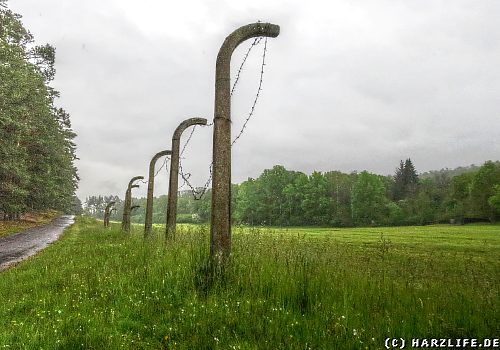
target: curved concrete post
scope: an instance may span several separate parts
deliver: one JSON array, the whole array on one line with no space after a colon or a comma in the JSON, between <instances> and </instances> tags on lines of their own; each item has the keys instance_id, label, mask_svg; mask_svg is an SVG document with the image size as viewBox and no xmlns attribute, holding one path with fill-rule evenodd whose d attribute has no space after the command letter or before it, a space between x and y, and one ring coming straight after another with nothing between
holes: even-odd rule
<instances>
[{"instance_id":1,"label":"curved concrete post","mask_svg":"<svg viewBox=\"0 0 500 350\"><path fill-rule=\"evenodd\" d=\"M144 179L144 177L142 176L135 176L130 180L126 191L124 205L122 223L122 231L124 231L127 233L131 232L130 231L130 218L131 198L131 189L139 186L133 184L135 181Z\"/></svg>"},{"instance_id":2,"label":"curved concrete post","mask_svg":"<svg viewBox=\"0 0 500 350\"><path fill-rule=\"evenodd\" d=\"M227 37L221 47L218 54L216 64L215 98L213 144L213 171L211 217L211 241L210 252L212 259L222 260L229 257L231 249L231 125L230 67L231 55L238 45L249 38L262 36L269 37L278 37L281 28L273 24L259 22L240 27Z\"/></svg>"},{"instance_id":3,"label":"curved concrete post","mask_svg":"<svg viewBox=\"0 0 500 350\"><path fill-rule=\"evenodd\" d=\"M106 205L104 213L104 227L109 227L110 214L111 214L112 207L115 203L115 201L111 201Z\"/></svg>"},{"instance_id":4,"label":"curved concrete post","mask_svg":"<svg viewBox=\"0 0 500 350\"><path fill-rule=\"evenodd\" d=\"M148 237L151 232L152 226L153 198L154 188L155 166L157 161L160 157L172 154L171 150L164 150L154 155L150 162L149 169L148 187L147 194L147 200L145 218L145 222L144 237Z\"/></svg>"},{"instance_id":5,"label":"curved concrete post","mask_svg":"<svg viewBox=\"0 0 500 350\"><path fill-rule=\"evenodd\" d=\"M172 137L171 158L170 168L169 189L167 209L166 228L166 238L171 238L175 236L178 190L178 184L180 141L183 131L189 127L195 125L207 125L207 120L203 118L191 118L183 121L176 129Z\"/></svg>"}]
</instances>

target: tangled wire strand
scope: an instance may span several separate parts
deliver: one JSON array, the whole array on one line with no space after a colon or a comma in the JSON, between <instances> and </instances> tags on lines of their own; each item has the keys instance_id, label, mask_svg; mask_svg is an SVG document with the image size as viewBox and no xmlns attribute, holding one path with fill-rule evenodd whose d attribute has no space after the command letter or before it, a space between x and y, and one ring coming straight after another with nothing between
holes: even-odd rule
<instances>
[{"instance_id":1,"label":"tangled wire strand","mask_svg":"<svg viewBox=\"0 0 500 350\"><path fill-rule=\"evenodd\" d=\"M262 90L263 78L265 62L267 47L267 38L266 38L264 43L264 47L262 59L260 75L258 88L252 106L248 115L239 133L232 142L231 145L232 147L236 142L242 135L248 123L253 115Z\"/></svg>"},{"instance_id":2,"label":"tangled wire strand","mask_svg":"<svg viewBox=\"0 0 500 350\"><path fill-rule=\"evenodd\" d=\"M155 178L163 168L164 166L168 173L167 165L166 167L168 160L170 160L170 158L166 156L165 155L164 161L160 168L158 169L154 175Z\"/></svg>"},{"instance_id":3,"label":"tangled wire strand","mask_svg":"<svg viewBox=\"0 0 500 350\"><path fill-rule=\"evenodd\" d=\"M260 73L259 82L256 94L249 113L245 120L241 129L236 137L232 140L231 148L243 134L246 128L248 123L254 114L256 106L260 96L262 89L264 69L267 49L267 36L264 41L264 46ZM196 188L190 183L189 178L191 177L191 173L184 173L180 159L179 166L179 172L184 182L179 188L183 188L186 184L189 187L195 200L200 200L208 189L212 180L213 172L213 162L210 164L209 169L210 174L207 180L203 186ZM252 49L262 41L263 37L256 37L245 54L237 72L230 94L232 96L240 79L243 68ZM181 156L183 154L193 135L196 125L195 125L192 130L181 151ZM214 124L213 122L204 126L208 127Z\"/></svg>"}]
</instances>

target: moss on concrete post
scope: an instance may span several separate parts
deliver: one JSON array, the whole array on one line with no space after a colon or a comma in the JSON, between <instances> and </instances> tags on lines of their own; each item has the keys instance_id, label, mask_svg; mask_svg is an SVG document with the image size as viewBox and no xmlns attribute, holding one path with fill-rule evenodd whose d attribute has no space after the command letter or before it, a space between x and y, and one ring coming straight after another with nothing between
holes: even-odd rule
<instances>
[{"instance_id":1,"label":"moss on concrete post","mask_svg":"<svg viewBox=\"0 0 500 350\"><path fill-rule=\"evenodd\" d=\"M113 206L115 203L115 201L111 201L106 205L104 213L104 227L109 227L110 214Z\"/></svg>"},{"instance_id":2,"label":"moss on concrete post","mask_svg":"<svg viewBox=\"0 0 500 350\"><path fill-rule=\"evenodd\" d=\"M154 155L150 162L149 169L149 173L147 195L147 199L146 208L145 219L144 238L150 235L152 227L153 198L154 190L155 165L158 159L163 156L170 155L172 152L169 150L164 150Z\"/></svg>"},{"instance_id":3,"label":"moss on concrete post","mask_svg":"<svg viewBox=\"0 0 500 350\"><path fill-rule=\"evenodd\" d=\"M170 170L169 189L167 209L166 228L166 239L171 238L175 236L176 224L178 189L178 185L180 142L181 136L184 130L191 126L198 125L207 125L207 120L203 118L191 118L183 121L176 129L172 137L171 158Z\"/></svg>"},{"instance_id":4,"label":"moss on concrete post","mask_svg":"<svg viewBox=\"0 0 500 350\"><path fill-rule=\"evenodd\" d=\"M210 250L211 258L220 261L229 257L231 249L231 228L230 224L231 216L231 106L230 83L230 64L232 53L240 43L253 37L278 37L280 29L278 25L258 22L241 27L227 37L221 47L218 54L216 64L215 99L213 145L213 169L212 192L211 221L211 243Z\"/></svg>"},{"instance_id":5,"label":"moss on concrete post","mask_svg":"<svg viewBox=\"0 0 500 350\"><path fill-rule=\"evenodd\" d=\"M129 182L125 195L122 223L122 231L129 233L130 231L130 219L131 197L131 191L133 187L137 187L139 186L133 184L135 181L144 179L144 177L142 176L134 176Z\"/></svg>"}]
</instances>

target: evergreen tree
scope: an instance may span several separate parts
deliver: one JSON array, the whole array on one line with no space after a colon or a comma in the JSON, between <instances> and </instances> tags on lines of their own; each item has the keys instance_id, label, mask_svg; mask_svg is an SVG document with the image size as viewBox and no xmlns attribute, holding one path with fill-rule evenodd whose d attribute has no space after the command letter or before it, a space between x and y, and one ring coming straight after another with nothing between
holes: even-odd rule
<instances>
[{"instance_id":1,"label":"evergreen tree","mask_svg":"<svg viewBox=\"0 0 500 350\"><path fill-rule=\"evenodd\" d=\"M405 189L405 193L406 197L410 196L411 197L415 195L417 191L418 181L418 176L414 166L410 158L409 158L405 161L403 174Z\"/></svg>"},{"instance_id":2,"label":"evergreen tree","mask_svg":"<svg viewBox=\"0 0 500 350\"><path fill-rule=\"evenodd\" d=\"M392 199L396 201L406 199L410 197L414 197L418 189L418 176L414 166L410 158L408 158L404 163L401 159L399 167L396 170L394 177L394 182L392 190Z\"/></svg>"},{"instance_id":3,"label":"evergreen tree","mask_svg":"<svg viewBox=\"0 0 500 350\"><path fill-rule=\"evenodd\" d=\"M396 170L394 177L394 182L392 192L392 198L396 201L401 200L405 198L405 180L404 176L405 172L405 166L402 160L401 159L400 164L400 165Z\"/></svg>"},{"instance_id":4,"label":"evergreen tree","mask_svg":"<svg viewBox=\"0 0 500 350\"><path fill-rule=\"evenodd\" d=\"M7 217L15 217L27 210L37 210L50 208L68 211L72 209L73 197L77 186L78 178L73 162L76 158L73 140L76 135L72 132L69 116L64 110L56 107L53 102L59 93L49 86L49 82L54 78L55 49L51 45L35 46L33 37L23 26L18 15L6 8L6 1L2 1L0 9L0 183L0 211Z\"/></svg>"}]
</instances>

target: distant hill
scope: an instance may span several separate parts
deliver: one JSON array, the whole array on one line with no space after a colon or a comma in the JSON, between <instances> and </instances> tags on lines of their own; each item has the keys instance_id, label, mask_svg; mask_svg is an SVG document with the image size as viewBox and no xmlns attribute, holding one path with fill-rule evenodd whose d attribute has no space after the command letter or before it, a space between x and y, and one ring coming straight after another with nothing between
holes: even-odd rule
<instances>
[{"instance_id":1,"label":"distant hill","mask_svg":"<svg viewBox=\"0 0 500 350\"><path fill-rule=\"evenodd\" d=\"M445 168L440 170L435 170L419 174L419 178L422 179L433 178L437 176L446 176L450 178L460 175L464 173L473 172L477 171L482 166L480 165L471 164L471 165L463 167L458 167L454 169ZM500 161L494 161L494 165L500 166Z\"/></svg>"}]
</instances>

